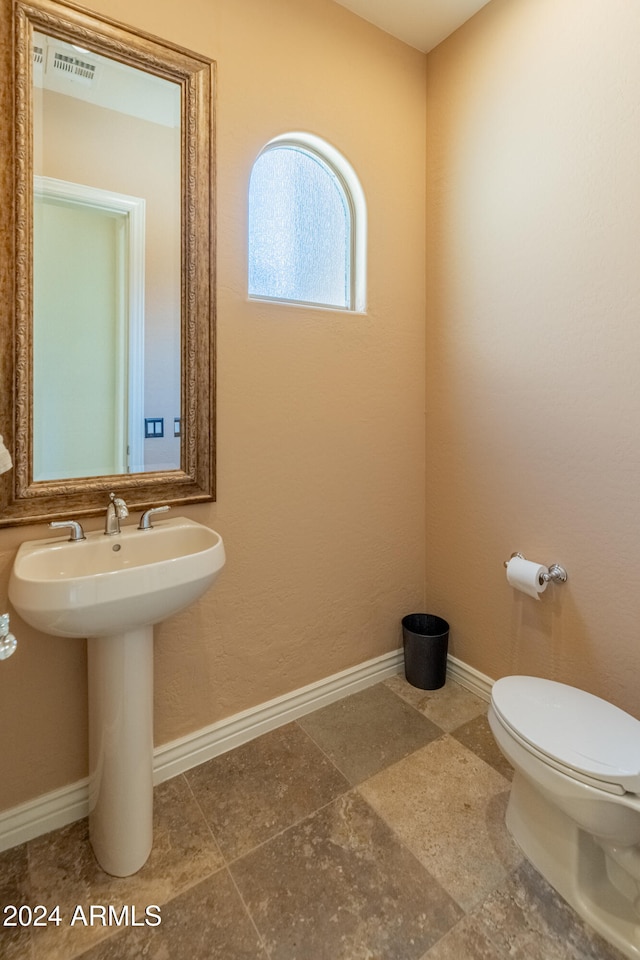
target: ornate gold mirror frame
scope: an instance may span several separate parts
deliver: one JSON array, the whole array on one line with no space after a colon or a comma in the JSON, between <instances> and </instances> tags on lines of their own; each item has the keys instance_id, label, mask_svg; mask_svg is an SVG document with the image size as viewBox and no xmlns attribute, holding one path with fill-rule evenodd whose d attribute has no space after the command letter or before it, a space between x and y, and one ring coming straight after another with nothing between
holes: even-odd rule
<instances>
[{"instance_id":1,"label":"ornate gold mirror frame","mask_svg":"<svg viewBox=\"0 0 640 960\"><path fill-rule=\"evenodd\" d=\"M159 503L186 504L215 499L215 380L214 194L213 89L215 64L208 59L60 0L0 0L0 18L14 27L14 49L6 42L0 51L0 109L5 129L13 130L0 142L0 188L4 208L0 239L0 378L0 431L13 458L14 469L0 476L0 526L38 522L73 515L89 515L101 512L111 489L125 497L131 509L143 509ZM181 92L181 457L179 470L33 482L33 179L32 38L33 29L178 84Z\"/></svg>"}]
</instances>

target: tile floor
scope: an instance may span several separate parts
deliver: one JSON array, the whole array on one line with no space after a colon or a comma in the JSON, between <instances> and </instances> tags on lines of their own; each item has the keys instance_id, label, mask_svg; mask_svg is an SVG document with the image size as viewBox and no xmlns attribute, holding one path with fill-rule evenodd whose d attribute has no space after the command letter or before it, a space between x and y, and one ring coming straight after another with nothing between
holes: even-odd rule
<instances>
[{"instance_id":1,"label":"tile floor","mask_svg":"<svg viewBox=\"0 0 640 960\"><path fill-rule=\"evenodd\" d=\"M508 835L503 822L511 771L493 743L486 719L486 704L449 679L440 691L419 691L398 676L286 725L157 787L154 849L146 866L134 877L118 880L104 875L92 857L85 820L0 854L0 903L59 906L60 923L22 929L0 928L0 957L7 960L138 960L532 960L619 960L619 954L593 933L524 860Z\"/></svg>"}]
</instances>

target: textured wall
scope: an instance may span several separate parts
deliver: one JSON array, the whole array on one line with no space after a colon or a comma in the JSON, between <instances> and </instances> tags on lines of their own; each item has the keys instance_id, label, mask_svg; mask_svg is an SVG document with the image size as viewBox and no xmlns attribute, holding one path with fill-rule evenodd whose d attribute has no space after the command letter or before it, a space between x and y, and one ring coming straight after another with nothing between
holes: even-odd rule
<instances>
[{"instance_id":1,"label":"textured wall","mask_svg":"<svg viewBox=\"0 0 640 960\"><path fill-rule=\"evenodd\" d=\"M215 588L201 602L156 630L156 740L159 744L398 647L402 614L422 607L424 596L424 463L425 57L326 0L92 0L96 10L203 53L217 60L218 328L218 503L177 510L213 526L224 536L229 562ZM305 130L326 138L345 155L358 173L369 204L369 306L365 316L246 301L246 207L248 178L254 158L268 139L290 130ZM13 618L20 645L14 657L0 665L0 713L3 735L0 777L0 810L82 777L86 771L86 720L85 643L40 636ZM45 526L0 531L0 606L16 547L24 539L49 535Z\"/></svg>"},{"instance_id":2,"label":"textured wall","mask_svg":"<svg viewBox=\"0 0 640 960\"><path fill-rule=\"evenodd\" d=\"M452 653L494 678L511 673L532 673L579 685L640 716L637 688L640 659L639 521L640 425L640 174L640 5L622 0L495 0L428 57L427 589L430 606L452 621ZM571 578L565 586L550 588L539 603L515 592L506 583L502 562L516 549L540 563L564 563Z\"/></svg>"}]
</instances>

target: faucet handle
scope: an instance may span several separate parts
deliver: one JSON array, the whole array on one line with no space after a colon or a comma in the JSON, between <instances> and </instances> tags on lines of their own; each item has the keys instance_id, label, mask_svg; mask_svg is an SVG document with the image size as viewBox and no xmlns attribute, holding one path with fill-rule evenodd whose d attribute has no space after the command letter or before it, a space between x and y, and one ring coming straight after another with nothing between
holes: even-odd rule
<instances>
[{"instance_id":1,"label":"faucet handle","mask_svg":"<svg viewBox=\"0 0 640 960\"><path fill-rule=\"evenodd\" d=\"M141 516L138 529L143 530L152 529L151 516L158 513L163 513L169 511L171 508L167 505L151 508L145 511Z\"/></svg>"},{"instance_id":2,"label":"faucet handle","mask_svg":"<svg viewBox=\"0 0 640 960\"><path fill-rule=\"evenodd\" d=\"M48 524L50 528L70 529L69 541L76 542L82 541L86 539L82 526L79 522L72 520L67 520L63 521L55 521Z\"/></svg>"},{"instance_id":3,"label":"faucet handle","mask_svg":"<svg viewBox=\"0 0 640 960\"><path fill-rule=\"evenodd\" d=\"M129 511L126 502L121 497L117 497L115 493L111 492L109 496L110 501L114 508L117 518L122 519L128 517Z\"/></svg>"}]
</instances>

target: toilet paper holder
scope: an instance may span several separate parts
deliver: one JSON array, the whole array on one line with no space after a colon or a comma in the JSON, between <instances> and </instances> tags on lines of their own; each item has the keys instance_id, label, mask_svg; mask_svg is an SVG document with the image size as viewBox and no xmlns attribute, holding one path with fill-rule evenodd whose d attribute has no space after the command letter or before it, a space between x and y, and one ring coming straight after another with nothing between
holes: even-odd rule
<instances>
[{"instance_id":1,"label":"toilet paper holder","mask_svg":"<svg viewBox=\"0 0 640 960\"><path fill-rule=\"evenodd\" d=\"M551 581L557 583L563 583L567 581L568 577L566 569L558 564L552 564L547 568L547 572L541 574L542 581L547 582ZM509 559L516 557L523 559L526 559L520 552L513 552ZM509 562L508 560L504 560L504 567L506 568Z\"/></svg>"}]
</instances>

